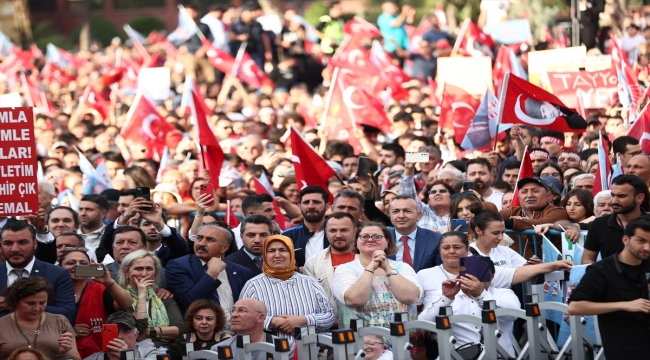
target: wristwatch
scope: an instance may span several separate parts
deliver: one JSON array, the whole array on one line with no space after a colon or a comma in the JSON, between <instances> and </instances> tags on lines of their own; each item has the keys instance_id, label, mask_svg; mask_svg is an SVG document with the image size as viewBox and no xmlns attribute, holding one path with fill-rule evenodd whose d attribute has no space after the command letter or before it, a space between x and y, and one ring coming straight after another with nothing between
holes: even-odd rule
<instances>
[{"instance_id":1,"label":"wristwatch","mask_svg":"<svg viewBox=\"0 0 650 360\"><path fill-rule=\"evenodd\" d=\"M150 327L149 332L150 330L149 337L149 338L153 338L152 339L156 337L156 331L155 327Z\"/></svg>"},{"instance_id":2,"label":"wristwatch","mask_svg":"<svg viewBox=\"0 0 650 360\"><path fill-rule=\"evenodd\" d=\"M399 274L397 273L399 272L395 269L393 269L385 275L388 277L392 277L391 276Z\"/></svg>"}]
</instances>

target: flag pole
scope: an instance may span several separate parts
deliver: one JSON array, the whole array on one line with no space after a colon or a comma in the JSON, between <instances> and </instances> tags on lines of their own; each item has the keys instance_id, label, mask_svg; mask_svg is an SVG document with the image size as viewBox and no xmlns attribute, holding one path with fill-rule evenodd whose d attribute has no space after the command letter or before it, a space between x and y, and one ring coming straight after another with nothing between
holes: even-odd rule
<instances>
[{"instance_id":1,"label":"flag pole","mask_svg":"<svg viewBox=\"0 0 650 360\"><path fill-rule=\"evenodd\" d=\"M499 127L502 120L503 109L505 101L505 96L509 80L510 72L507 72L505 75L501 90L499 97L499 112L497 118L497 123L496 128L495 139L493 149L495 152L497 146L499 130Z\"/></svg>"},{"instance_id":2,"label":"flag pole","mask_svg":"<svg viewBox=\"0 0 650 360\"><path fill-rule=\"evenodd\" d=\"M344 48L350 40L351 38L351 36L346 34L346 35L339 46L338 46L336 51L335 52L332 57L332 60L336 61L339 57L340 57L341 53L339 50Z\"/></svg>"},{"instance_id":3,"label":"flag pole","mask_svg":"<svg viewBox=\"0 0 650 360\"><path fill-rule=\"evenodd\" d=\"M464 37L468 27L470 19L466 18L461 28L458 36L455 41L454 46L450 55L450 57L454 57L457 53L459 49L462 38Z\"/></svg>"},{"instance_id":4,"label":"flag pole","mask_svg":"<svg viewBox=\"0 0 650 360\"><path fill-rule=\"evenodd\" d=\"M237 77L245 51L245 50L247 46L247 41L246 41L241 42L241 43L237 53L236 56L235 60L231 69L230 75L233 76Z\"/></svg>"},{"instance_id":5,"label":"flag pole","mask_svg":"<svg viewBox=\"0 0 650 360\"><path fill-rule=\"evenodd\" d=\"M338 77L339 68L335 66L331 81L330 82L330 86L328 94L325 103L325 105L320 125L321 129L324 127L327 120L327 116L331 102L334 86L336 86L337 77Z\"/></svg>"},{"instance_id":6,"label":"flag pole","mask_svg":"<svg viewBox=\"0 0 650 360\"><path fill-rule=\"evenodd\" d=\"M184 12L185 12L185 15L192 20L192 22L196 28L197 32L197 35L200 39L202 41L206 39L205 35L202 32L196 23L191 17L185 8L182 4L179 4L178 7L179 11Z\"/></svg>"},{"instance_id":7,"label":"flag pole","mask_svg":"<svg viewBox=\"0 0 650 360\"><path fill-rule=\"evenodd\" d=\"M231 212L230 204L230 200L227 200L226 220L226 221L229 228L231 227L230 220L231 215L230 210Z\"/></svg>"}]
</instances>

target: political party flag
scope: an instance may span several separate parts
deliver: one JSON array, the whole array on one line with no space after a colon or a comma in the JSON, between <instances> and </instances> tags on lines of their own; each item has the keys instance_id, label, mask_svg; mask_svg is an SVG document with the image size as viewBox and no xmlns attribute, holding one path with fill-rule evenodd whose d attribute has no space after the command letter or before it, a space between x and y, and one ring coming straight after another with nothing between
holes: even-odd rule
<instances>
[{"instance_id":1,"label":"political party flag","mask_svg":"<svg viewBox=\"0 0 650 360\"><path fill-rule=\"evenodd\" d=\"M501 120L500 123L519 124L525 125L562 132L584 132L587 127L587 123L575 110L567 108L556 96L512 74L507 74L504 86L504 90L500 99L502 103L502 111L499 115Z\"/></svg>"},{"instance_id":2,"label":"political party flag","mask_svg":"<svg viewBox=\"0 0 650 360\"><path fill-rule=\"evenodd\" d=\"M628 131L626 136L630 136L636 138L639 142L643 150L644 154L650 154L650 114L647 110L647 105L638 116L636 121L632 125Z\"/></svg>"},{"instance_id":3,"label":"political party flag","mask_svg":"<svg viewBox=\"0 0 650 360\"><path fill-rule=\"evenodd\" d=\"M594 196L601 191L610 189L611 177L611 167L607 150L607 145L604 139L599 132L598 153L598 162L596 170L596 176L593 188L592 189L592 193Z\"/></svg>"},{"instance_id":4,"label":"political party flag","mask_svg":"<svg viewBox=\"0 0 650 360\"><path fill-rule=\"evenodd\" d=\"M586 271L589 265L576 265L571 268L569 277L567 293L567 300L570 299L571 293L580 282ZM570 335L570 325L565 321L560 321L560 330L558 336L557 345L561 347L564 346ZM594 316L584 316L586 320L584 327L585 332L595 343L597 339L595 325L595 320Z\"/></svg>"},{"instance_id":5,"label":"political party flag","mask_svg":"<svg viewBox=\"0 0 650 360\"><path fill-rule=\"evenodd\" d=\"M462 143L465 136L480 104L480 102L464 90L451 84L445 83L444 85L441 106L439 127L443 129L453 129L456 143Z\"/></svg>"},{"instance_id":6,"label":"political party flag","mask_svg":"<svg viewBox=\"0 0 650 360\"><path fill-rule=\"evenodd\" d=\"M189 14L183 5L179 4L178 7L179 11L178 16L178 27L171 33L167 36L167 40L177 45L182 43L186 41L196 34L198 29L194 21Z\"/></svg>"},{"instance_id":7,"label":"political party flag","mask_svg":"<svg viewBox=\"0 0 650 360\"><path fill-rule=\"evenodd\" d=\"M562 302L563 292L561 288L559 280L555 280L553 281L548 281L544 283L544 300L547 301ZM556 248L546 236L542 235L542 241L543 263L547 263L557 261L561 255L560 251ZM562 322L563 314L556 311L546 311L546 318L559 324Z\"/></svg>"},{"instance_id":8,"label":"political party flag","mask_svg":"<svg viewBox=\"0 0 650 360\"><path fill-rule=\"evenodd\" d=\"M493 139L497 136L497 125L499 106L499 102L489 87L478 109L461 144L462 148L469 151L482 150L489 150L493 142ZM504 132L512 126L511 124L504 124L498 128L499 133Z\"/></svg>"}]
</instances>

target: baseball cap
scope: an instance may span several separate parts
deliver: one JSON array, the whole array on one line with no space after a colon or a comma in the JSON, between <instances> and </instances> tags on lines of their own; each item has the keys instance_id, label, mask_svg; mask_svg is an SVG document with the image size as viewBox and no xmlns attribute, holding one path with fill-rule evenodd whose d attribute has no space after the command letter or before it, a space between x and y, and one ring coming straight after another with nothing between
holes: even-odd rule
<instances>
[{"instance_id":1,"label":"baseball cap","mask_svg":"<svg viewBox=\"0 0 650 360\"><path fill-rule=\"evenodd\" d=\"M119 311L109 315L106 321L106 324L122 324L130 328L136 328L136 320L133 314L128 313L123 311Z\"/></svg>"},{"instance_id":2,"label":"baseball cap","mask_svg":"<svg viewBox=\"0 0 650 360\"><path fill-rule=\"evenodd\" d=\"M61 147L67 149L69 149L69 145L65 142L61 141L57 141L59 142L55 142L51 147L51 150L54 150Z\"/></svg>"},{"instance_id":3,"label":"baseball cap","mask_svg":"<svg viewBox=\"0 0 650 360\"><path fill-rule=\"evenodd\" d=\"M539 179L556 194L562 194L562 193L564 189L563 185L560 180L552 176L544 176Z\"/></svg>"},{"instance_id":4,"label":"baseball cap","mask_svg":"<svg viewBox=\"0 0 650 360\"><path fill-rule=\"evenodd\" d=\"M517 188L520 189L525 185L529 183L535 183L542 187L543 187L548 190L548 189L547 185L538 178L536 177L532 177L530 178L525 178L517 182Z\"/></svg>"}]
</instances>

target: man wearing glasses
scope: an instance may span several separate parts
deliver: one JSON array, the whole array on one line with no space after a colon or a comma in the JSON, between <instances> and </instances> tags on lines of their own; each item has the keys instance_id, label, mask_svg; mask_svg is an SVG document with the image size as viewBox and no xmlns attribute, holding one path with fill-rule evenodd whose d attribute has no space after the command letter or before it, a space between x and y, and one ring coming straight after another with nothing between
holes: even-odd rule
<instances>
[{"instance_id":1,"label":"man wearing glasses","mask_svg":"<svg viewBox=\"0 0 650 360\"><path fill-rule=\"evenodd\" d=\"M273 343L274 337L264 332L264 326L267 310L266 306L260 301L252 298L243 298L236 302L231 310L231 329L238 335L250 335L250 343L264 342ZM233 360L243 360L236 349L236 335L215 345L210 349L213 351L218 351L218 347L230 347L233 352ZM272 355L260 351L252 352L252 360L268 360ZM293 359L293 348L289 354L289 359Z\"/></svg>"}]
</instances>

